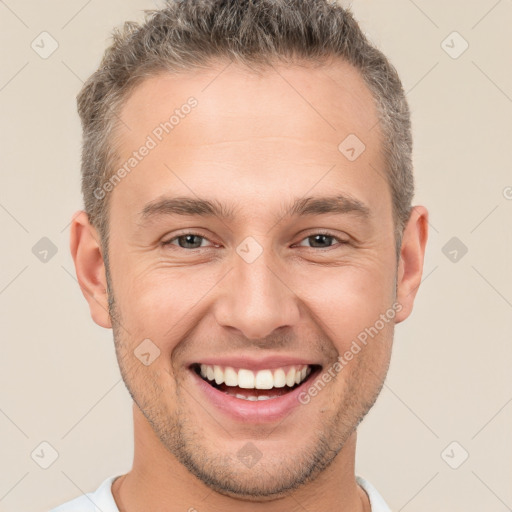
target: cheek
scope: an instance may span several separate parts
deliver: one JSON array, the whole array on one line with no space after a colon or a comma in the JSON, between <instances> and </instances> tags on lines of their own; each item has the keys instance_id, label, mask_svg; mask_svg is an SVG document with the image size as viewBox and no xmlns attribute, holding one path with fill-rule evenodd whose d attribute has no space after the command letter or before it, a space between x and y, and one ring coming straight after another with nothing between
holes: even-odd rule
<instances>
[{"instance_id":1,"label":"cheek","mask_svg":"<svg viewBox=\"0 0 512 512\"><path fill-rule=\"evenodd\" d=\"M344 350L359 334L379 321L381 314L385 314L391 308L394 297L394 270L386 269L379 267L346 266L337 268L313 268L302 274L294 286L294 290L301 290L299 296L325 329L326 336L330 337L337 346L338 352ZM386 322L384 326L378 325L384 333L391 322ZM310 283L306 288L305 283Z\"/></svg>"},{"instance_id":2,"label":"cheek","mask_svg":"<svg viewBox=\"0 0 512 512\"><path fill-rule=\"evenodd\" d=\"M173 339L178 340L181 333L188 329L192 320L196 318L207 300L206 299L220 279L212 269L195 267L167 268L156 265L149 265L140 270L136 266L124 276L119 275L115 288L116 301L121 314L123 323L134 337L147 337L155 341L161 346L174 344Z\"/></svg>"}]
</instances>

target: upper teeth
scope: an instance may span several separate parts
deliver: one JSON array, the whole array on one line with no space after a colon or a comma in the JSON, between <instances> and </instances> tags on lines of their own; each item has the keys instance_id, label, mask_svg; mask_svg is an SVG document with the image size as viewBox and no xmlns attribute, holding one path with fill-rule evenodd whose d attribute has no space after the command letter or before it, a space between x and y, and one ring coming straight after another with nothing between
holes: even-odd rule
<instances>
[{"instance_id":1,"label":"upper teeth","mask_svg":"<svg viewBox=\"0 0 512 512\"><path fill-rule=\"evenodd\" d=\"M201 376L218 384L224 383L228 386L236 386L247 389L264 389L281 388L286 385L291 387L302 382L311 372L311 368L306 365L290 366L285 368L269 369L260 370L256 372L246 369L236 369L232 367L223 367L216 365L212 365L200 364L200 370Z\"/></svg>"}]
</instances>

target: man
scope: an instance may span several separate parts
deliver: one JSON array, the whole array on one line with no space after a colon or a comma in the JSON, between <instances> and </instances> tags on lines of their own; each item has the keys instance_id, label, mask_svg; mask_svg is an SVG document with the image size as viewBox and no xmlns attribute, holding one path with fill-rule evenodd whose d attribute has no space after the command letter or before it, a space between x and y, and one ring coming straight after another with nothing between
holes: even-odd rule
<instances>
[{"instance_id":1,"label":"man","mask_svg":"<svg viewBox=\"0 0 512 512\"><path fill-rule=\"evenodd\" d=\"M82 169L85 210L73 217L71 247L79 282L96 324L113 330L117 357L124 381L133 400L135 447L133 467L127 474L108 477L97 490L58 507L53 512L99 510L103 512L204 511L292 511L381 512L390 510L373 485L354 473L357 427L379 396L388 369L395 325L409 317L421 278L427 234L428 211L422 206L411 207L413 188L409 110L399 78L386 58L368 43L349 11L328 0L181 0L148 14L143 24L126 24L77 98L84 132Z\"/></svg>"}]
</instances>

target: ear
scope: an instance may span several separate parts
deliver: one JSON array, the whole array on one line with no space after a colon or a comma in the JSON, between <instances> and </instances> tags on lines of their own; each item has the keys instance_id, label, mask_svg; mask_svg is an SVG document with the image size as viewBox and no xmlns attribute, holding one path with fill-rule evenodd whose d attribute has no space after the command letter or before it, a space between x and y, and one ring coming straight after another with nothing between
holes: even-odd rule
<instances>
[{"instance_id":1,"label":"ear","mask_svg":"<svg viewBox=\"0 0 512 512\"><path fill-rule=\"evenodd\" d=\"M397 277L397 302L403 307L396 315L396 323L400 323L408 317L412 311L415 297L421 282L425 251L428 235L428 212L426 208L422 206L414 206L411 211L410 218L404 229L403 235Z\"/></svg>"},{"instance_id":2,"label":"ear","mask_svg":"<svg viewBox=\"0 0 512 512\"><path fill-rule=\"evenodd\" d=\"M83 211L79 211L74 214L71 225L70 242L70 249L74 261L77 278L82 292L88 303L93 321L101 327L111 328L112 326L108 309L108 299L105 269L98 233L90 223L87 213Z\"/></svg>"}]
</instances>

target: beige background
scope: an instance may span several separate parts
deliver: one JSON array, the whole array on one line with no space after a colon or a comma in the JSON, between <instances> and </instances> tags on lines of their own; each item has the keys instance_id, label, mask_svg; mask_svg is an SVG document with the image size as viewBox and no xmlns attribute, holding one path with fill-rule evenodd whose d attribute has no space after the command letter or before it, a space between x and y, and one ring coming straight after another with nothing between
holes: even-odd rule
<instances>
[{"instance_id":1,"label":"beige background","mask_svg":"<svg viewBox=\"0 0 512 512\"><path fill-rule=\"evenodd\" d=\"M415 203L427 205L432 218L423 282L410 320L398 326L390 373L378 402L360 427L357 472L375 485L395 511L418 512L430 511L498 512L512 509L512 383L510 378L512 314L512 172L509 155L512 138L512 95L511 48L512 4L511 0L456 1L396 0L381 2L355 0L352 7L366 32L399 69L413 114L417 192ZM2 340L0 367L0 511L43 511L96 487L105 477L129 470L133 453L131 402L118 371L110 332L94 325L77 284L68 247L70 217L82 205L79 187L80 127L74 99L82 83L98 65L112 27L128 19L141 19L143 10L157 5L149 0L49 0L44 2L9 0L0 2L0 55L1 160L0 215L2 246L0 273L0 300ZM53 54L44 60L30 46L46 30L60 45ZM42 469L31 456L46 440L59 454L49 469ZM45 236L57 247L57 253L44 264L31 250ZM457 262L443 246L454 236L469 249ZM451 32L457 31L470 46L459 58L452 58L464 42ZM460 462L466 450L470 457L456 470L449 467Z\"/></svg>"}]
</instances>

